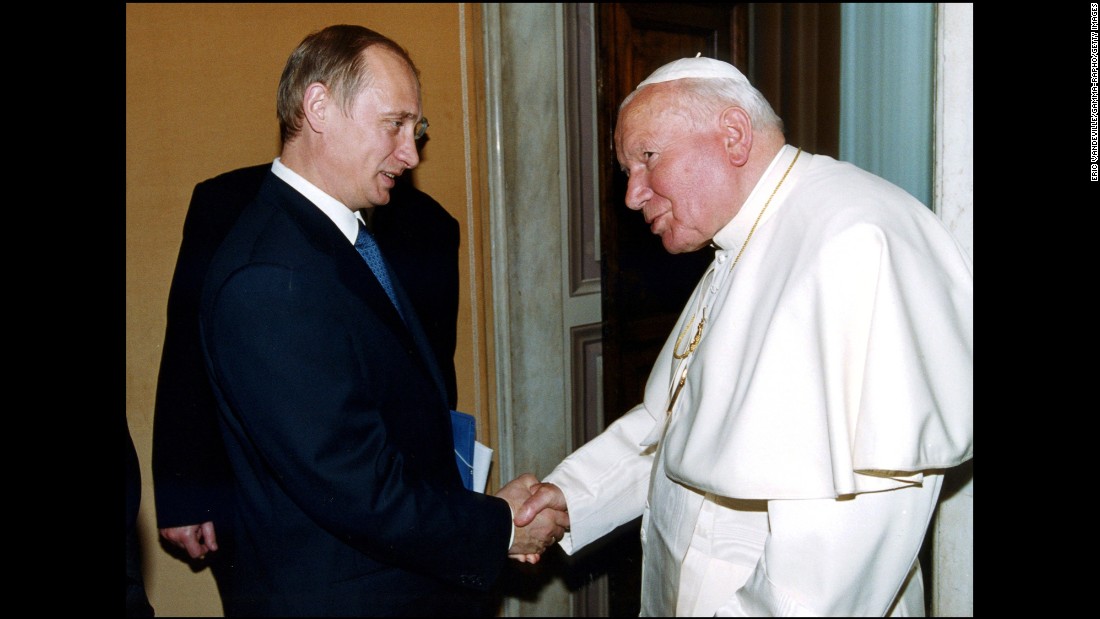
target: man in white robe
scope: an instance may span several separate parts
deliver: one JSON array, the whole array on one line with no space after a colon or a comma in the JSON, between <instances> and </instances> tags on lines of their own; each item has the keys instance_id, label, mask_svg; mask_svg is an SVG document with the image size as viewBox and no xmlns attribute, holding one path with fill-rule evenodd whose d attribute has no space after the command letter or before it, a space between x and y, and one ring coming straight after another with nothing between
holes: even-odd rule
<instances>
[{"instance_id":1,"label":"man in white robe","mask_svg":"<svg viewBox=\"0 0 1100 619\"><path fill-rule=\"evenodd\" d=\"M678 60L655 71L622 103L615 135L616 156L629 178L625 203L642 214L672 253L716 246L715 259L693 294L652 369L642 402L554 469L515 517L520 526L546 506L568 510L571 527L560 543L568 555L642 514L642 616L924 615L924 600L918 555L940 491L944 471L973 456L973 281L971 260L937 217L905 191L852 165L785 145L781 123L766 101L734 66L708 58Z\"/></svg>"}]
</instances>

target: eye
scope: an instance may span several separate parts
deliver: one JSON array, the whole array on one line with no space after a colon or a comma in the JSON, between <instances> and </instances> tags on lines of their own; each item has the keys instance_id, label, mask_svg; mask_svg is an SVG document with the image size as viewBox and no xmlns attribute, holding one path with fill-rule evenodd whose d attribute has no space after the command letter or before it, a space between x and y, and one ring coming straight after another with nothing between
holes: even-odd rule
<instances>
[{"instance_id":1,"label":"eye","mask_svg":"<svg viewBox=\"0 0 1100 619\"><path fill-rule=\"evenodd\" d=\"M390 135L397 135L402 131L406 123L403 118L387 118L382 121L382 127L385 132Z\"/></svg>"}]
</instances>

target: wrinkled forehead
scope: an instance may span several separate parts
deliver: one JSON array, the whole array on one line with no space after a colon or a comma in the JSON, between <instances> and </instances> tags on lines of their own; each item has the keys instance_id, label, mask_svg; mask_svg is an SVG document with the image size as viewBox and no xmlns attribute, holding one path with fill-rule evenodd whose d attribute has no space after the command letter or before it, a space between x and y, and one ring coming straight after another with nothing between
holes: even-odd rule
<instances>
[{"instance_id":1,"label":"wrinkled forehead","mask_svg":"<svg viewBox=\"0 0 1100 619\"><path fill-rule=\"evenodd\" d=\"M660 83L644 88L619 111L615 132L616 148L628 147L630 142L640 136L652 137L656 139L663 135L674 136L693 123L692 112L678 98L676 84Z\"/></svg>"}]
</instances>

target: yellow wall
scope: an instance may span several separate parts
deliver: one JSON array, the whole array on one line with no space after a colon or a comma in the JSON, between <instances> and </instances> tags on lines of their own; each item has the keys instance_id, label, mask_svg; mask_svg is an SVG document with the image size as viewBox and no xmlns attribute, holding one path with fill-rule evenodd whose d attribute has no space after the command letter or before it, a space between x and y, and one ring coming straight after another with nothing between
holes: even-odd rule
<instances>
[{"instance_id":1,"label":"yellow wall","mask_svg":"<svg viewBox=\"0 0 1100 619\"><path fill-rule=\"evenodd\" d=\"M497 446L491 393L492 359L488 290L487 195L485 191L480 103L482 85L479 5L464 4L361 4L128 4L126 16L126 310L127 416L142 468L142 503L139 517L147 591L158 616L220 616L222 609L208 568L197 573L162 549L157 538L150 464L153 405L165 323L166 301L190 195L195 183L230 169L271 161L278 153L278 129L275 114L275 91L285 59L305 34L335 23L359 23L386 34L406 47L421 71L425 115L432 123L414 181L458 219L462 230L460 271L461 285L457 355L459 408L479 416L479 440Z\"/></svg>"}]
</instances>

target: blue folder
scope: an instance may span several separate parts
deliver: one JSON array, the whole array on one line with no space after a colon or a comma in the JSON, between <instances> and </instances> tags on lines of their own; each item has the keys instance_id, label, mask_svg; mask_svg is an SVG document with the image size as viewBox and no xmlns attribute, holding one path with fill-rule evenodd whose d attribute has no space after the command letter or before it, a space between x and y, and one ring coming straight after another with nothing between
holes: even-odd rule
<instances>
[{"instance_id":1,"label":"blue folder","mask_svg":"<svg viewBox=\"0 0 1100 619\"><path fill-rule=\"evenodd\" d=\"M456 463L464 485L468 489L473 489L473 468L476 437L476 419L471 414L451 410L451 419L454 442Z\"/></svg>"}]
</instances>

